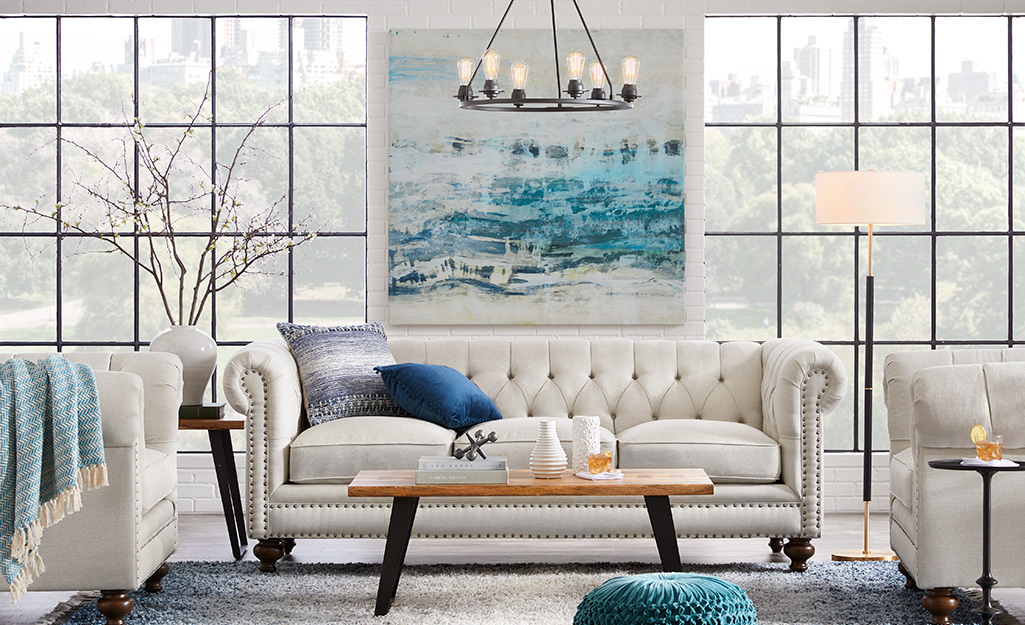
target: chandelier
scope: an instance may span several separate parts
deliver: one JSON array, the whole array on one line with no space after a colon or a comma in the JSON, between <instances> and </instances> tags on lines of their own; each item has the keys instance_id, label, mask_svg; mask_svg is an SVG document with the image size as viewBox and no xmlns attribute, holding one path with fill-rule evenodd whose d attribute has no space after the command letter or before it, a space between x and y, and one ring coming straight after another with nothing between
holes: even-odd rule
<instances>
[{"instance_id":1,"label":"chandelier","mask_svg":"<svg viewBox=\"0 0 1025 625\"><path fill-rule=\"evenodd\" d=\"M526 84L529 66L520 60L511 66L512 91L507 99L497 97L505 91L499 87L500 54L492 46L515 0L510 0L480 60L476 62L471 57L462 57L457 63L460 86L456 96L462 109L488 111L531 112L567 112L604 111L632 109L634 101L639 97L636 84L640 61L636 56L627 56L622 59L623 86L619 95L621 99L616 99L613 85L576 0L572 0L595 57L588 67L591 89L586 91L581 79L586 61L585 53L575 49L567 55L566 60L569 79L564 92L562 88L556 23L555 0L551 0L552 35L555 71L554 97L527 97ZM479 96L472 88L472 82L483 67L485 80Z\"/></svg>"}]
</instances>

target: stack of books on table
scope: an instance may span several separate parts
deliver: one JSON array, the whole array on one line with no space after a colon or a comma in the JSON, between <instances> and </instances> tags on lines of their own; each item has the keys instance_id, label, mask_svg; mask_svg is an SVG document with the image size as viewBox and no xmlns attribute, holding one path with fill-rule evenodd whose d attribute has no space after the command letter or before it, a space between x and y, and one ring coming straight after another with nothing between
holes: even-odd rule
<instances>
[{"instance_id":1,"label":"stack of books on table","mask_svg":"<svg viewBox=\"0 0 1025 625\"><path fill-rule=\"evenodd\" d=\"M486 458L478 458L472 461L448 456L423 456L419 459L418 468L415 473L415 484L507 484L509 479L507 460L506 456L490 456Z\"/></svg>"}]
</instances>

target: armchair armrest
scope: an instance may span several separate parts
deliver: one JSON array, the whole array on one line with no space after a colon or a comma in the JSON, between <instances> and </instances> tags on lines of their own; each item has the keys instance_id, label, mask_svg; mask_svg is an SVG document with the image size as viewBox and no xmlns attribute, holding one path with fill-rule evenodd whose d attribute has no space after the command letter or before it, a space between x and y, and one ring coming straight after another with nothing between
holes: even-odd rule
<instances>
[{"instance_id":1,"label":"armchair armrest","mask_svg":"<svg viewBox=\"0 0 1025 625\"><path fill-rule=\"evenodd\" d=\"M816 514L821 514L818 503L822 456L822 418L837 406L847 392L847 374L843 363L831 350L816 342L804 339L776 339L765 342L762 347L763 373L761 389L764 431L781 444L781 475L783 482L792 488Z\"/></svg>"},{"instance_id":2,"label":"armchair armrest","mask_svg":"<svg viewBox=\"0 0 1025 625\"><path fill-rule=\"evenodd\" d=\"M102 431L105 450L113 448L144 446L145 429L144 418L144 398L143 381L138 375L126 372L94 371L102 421Z\"/></svg>"},{"instance_id":3,"label":"armchair armrest","mask_svg":"<svg viewBox=\"0 0 1025 625\"><path fill-rule=\"evenodd\" d=\"M230 360L225 370L223 384L225 396L232 408L247 417L246 435L247 481L250 537L266 539L269 496L279 486L288 480L289 445L298 433L303 403L300 377L294 358L284 341L279 338L253 342L239 350Z\"/></svg>"},{"instance_id":4,"label":"armchair armrest","mask_svg":"<svg viewBox=\"0 0 1025 625\"><path fill-rule=\"evenodd\" d=\"M175 454L177 450L178 425L178 411L182 402L183 374L183 366L178 356L169 353L151 352L128 352L110 354L110 370L128 372L138 375L142 380L143 386L145 446L171 454Z\"/></svg>"}]
</instances>

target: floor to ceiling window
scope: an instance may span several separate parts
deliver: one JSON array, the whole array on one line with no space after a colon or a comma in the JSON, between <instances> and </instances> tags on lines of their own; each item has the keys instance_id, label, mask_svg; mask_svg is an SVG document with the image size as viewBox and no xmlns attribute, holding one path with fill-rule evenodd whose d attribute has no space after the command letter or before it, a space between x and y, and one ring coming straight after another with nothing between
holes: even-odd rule
<instances>
[{"instance_id":1,"label":"floor to ceiling window","mask_svg":"<svg viewBox=\"0 0 1025 625\"><path fill-rule=\"evenodd\" d=\"M936 17L914 16L710 16L705 19L706 133L706 337L721 340L802 336L824 342L844 360L851 378L851 392L825 425L826 450L861 450L860 425L864 335L864 278L867 262L866 231L815 225L815 173L842 170L917 171L926 173L928 212L926 226L877 229L874 248L875 297L874 448L888 448L881 382L883 359L894 350L1025 346L1025 314L1013 314L1025 304L1025 28L1025 16Z\"/></svg>"},{"instance_id":2,"label":"floor to ceiling window","mask_svg":"<svg viewBox=\"0 0 1025 625\"><path fill-rule=\"evenodd\" d=\"M287 210L285 236L299 235L298 223L318 233L315 239L268 262L244 280L217 294L207 307L200 325L218 340L222 365L238 347L252 340L276 336L275 322L288 320L325 324L364 321L366 313L366 19L361 17L226 16L208 17L0 17L0 204L55 206L88 201L81 182L95 183L96 165L81 148L114 163L135 118L141 120L152 137L174 141L188 125L188 116L201 109L188 159L197 178L215 176L216 164L228 160L260 114L270 110L265 122L254 131L245 158L234 174L241 177L240 200L255 209ZM105 252L104 244L43 221L26 223L20 214L6 209L0 217L0 351L138 350L169 324L151 281L126 258ZM207 237L202 220L178 229L184 246ZM131 149L124 160L130 184L141 185L137 156ZM140 237L130 224L117 234L125 240ZM217 383L208 390L216 398Z\"/></svg>"}]
</instances>

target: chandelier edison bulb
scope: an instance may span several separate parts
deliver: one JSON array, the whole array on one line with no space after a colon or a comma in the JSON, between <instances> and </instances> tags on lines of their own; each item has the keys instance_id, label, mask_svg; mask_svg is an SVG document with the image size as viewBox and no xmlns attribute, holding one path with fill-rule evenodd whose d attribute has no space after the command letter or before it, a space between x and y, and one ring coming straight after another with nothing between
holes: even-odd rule
<instances>
[{"instance_id":1,"label":"chandelier edison bulb","mask_svg":"<svg viewBox=\"0 0 1025 625\"><path fill-rule=\"evenodd\" d=\"M600 62L596 61L590 64L589 69L589 75L592 88L590 98L594 100L601 100L605 99L606 95L603 87L606 77L604 69Z\"/></svg>"},{"instance_id":2,"label":"chandelier edison bulb","mask_svg":"<svg viewBox=\"0 0 1025 625\"><path fill-rule=\"evenodd\" d=\"M488 98L494 98L502 91L498 85L497 78L500 67L500 54L496 51L492 49L488 49L484 54L482 58L482 65L486 79L482 90Z\"/></svg>"},{"instance_id":3,"label":"chandelier edison bulb","mask_svg":"<svg viewBox=\"0 0 1025 625\"><path fill-rule=\"evenodd\" d=\"M639 97L636 86L637 78L639 72L640 60L635 56L627 56L622 59L623 88L621 95L626 102L633 102Z\"/></svg>"},{"instance_id":4,"label":"chandelier edison bulb","mask_svg":"<svg viewBox=\"0 0 1025 625\"><path fill-rule=\"evenodd\" d=\"M570 79L568 83L566 93L573 98L579 98L584 92L584 88L581 79L583 72L585 61L585 56L580 50L574 50L568 55L566 60Z\"/></svg>"},{"instance_id":5,"label":"chandelier edison bulb","mask_svg":"<svg viewBox=\"0 0 1025 625\"><path fill-rule=\"evenodd\" d=\"M460 100L472 99L472 90L469 86L470 81L472 80L474 68L474 60L468 57L464 57L457 61L457 71L459 76L460 84L459 90L457 96Z\"/></svg>"},{"instance_id":6,"label":"chandelier edison bulb","mask_svg":"<svg viewBox=\"0 0 1025 625\"><path fill-rule=\"evenodd\" d=\"M511 70L511 74L514 88L511 94L513 100L526 98L525 87L528 72L528 64L519 62L512 65Z\"/></svg>"}]
</instances>

